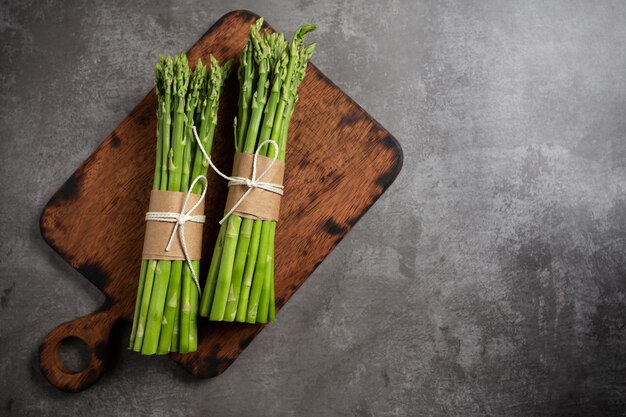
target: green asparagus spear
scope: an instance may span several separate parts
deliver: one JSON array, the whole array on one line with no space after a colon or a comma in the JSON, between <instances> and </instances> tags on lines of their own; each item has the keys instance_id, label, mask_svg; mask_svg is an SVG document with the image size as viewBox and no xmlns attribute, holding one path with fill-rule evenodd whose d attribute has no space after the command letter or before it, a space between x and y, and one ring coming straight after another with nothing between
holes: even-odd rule
<instances>
[{"instance_id":1,"label":"green asparagus spear","mask_svg":"<svg viewBox=\"0 0 626 417\"><path fill-rule=\"evenodd\" d=\"M204 317L208 317L210 313L212 305L219 271L220 261L222 254L227 223L223 223L220 229L214 249L206 281L203 292L201 305L200 306L200 315Z\"/></svg>"},{"instance_id":2,"label":"green asparagus spear","mask_svg":"<svg viewBox=\"0 0 626 417\"><path fill-rule=\"evenodd\" d=\"M236 322L245 322L247 313L248 305L253 278L253 277L258 256L259 243L261 234L262 222L260 221L254 221L251 238L249 244L244 273L239 294L239 301L237 307Z\"/></svg>"},{"instance_id":3,"label":"green asparagus spear","mask_svg":"<svg viewBox=\"0 0 626 417\"><path fill-rule=\"evenodd\" d=\"M225 81L230 74L231 66L231 61L226 62L223 67L219 67L217 60L211 57L211 66L210 77L208 87L206 110L203 114L199 136L201 140L203 148L208 155L210 155L214 132L217 121L217 117L219 98ZM201 175L206 175L208 168L208 163L199 149L196 152L193 172L194 176ZM218 270L212 263L206 287L212 288L215 284ZM198 301L197 296L190 301L190 312L194 311L198 312ZM210 305L209 301L203 298L201 312L207 310L206 315ZM218 244L216 244L214 255L218 252L220 257L223 246L218 237ZM193 192L201 193L201 188L195 188ZM220 231L220 235L224 237L223 231L224 227ZM213 291L211 290L208 295L212 295ZM191 333L192 337L194 333L193 328ZM188 293L193 294L193 290Z\"/></svg>"},{"instance_id":4,"label":"green asparagus spear","mask_svg":"<svg viewBox=\"0 0 626 417\"><path fill-rule=\"evenodd\" d=\"M155 89L157 97L157 159L155 165L155 172L153 184L153 189L164 189L167 179L167 162L166 155L169 148L170 126L169 112L171 100L171 89L173 78L173 61L169 56L165 59L162 55L155 69ZM142 263L141 274L136 302L136 309L131 336L131 347L136 351L141 351L146 325L156 266L156 261L143 260Z\"/></svg>"},{"instance_id":5,"label":"green asparagus spear","mask_svg":"<svg viewBox=\"0 0 626 417\"><path fill-rule=\"evenodd\" d=\"M191 79L190 86L186 103L185 126L185 132L184 136L185 144L185 151L183 159L183 174L181 182L181 191L187 191L191 182L196 178L192 176L192 171L194 159L194 155L196 148L196 142L192 131L194 124L195 115L200 107L200 97L203 96L206 89L207 79L207 71L202 61L198 60Z\"/></svg>"},{"instance_id":6,"label":"green asparagus spear","mask_svg":"<svg viewBox=\"0 0 626 417\"><path fill-rule=\"evenodd\" d=\"M162 126L160 126L160 122L163 118L164 97L165 93L163 68L165 59L162 55L155 67L155 91L157 98L157 131L156 158L153 185L153 189L159 189L161 178L161 171L162 137ZM136 299L136 303L130 340L129 349L133 348L135 340L143 295L148 260L143 260L141 266L140 273L140 277Z\"/></svg>"},{"instance_id":7,"label":"green asparagus spear","mask_svg":"<svg viewBox=\"0 0 626 417\"><path fill-rule=\"evenodd\" d=\"M133 348L136 336L142 297L143 293L146 275L148 260L142 260L140 271L140 279L138 284L138 288L135 305L135 309L133 318L133 322L130 339L129 345L129 349Z\"/></svg>"},{"instance_id":8,"label":"green asparagus spear","mask_svg":"<svg viewBox=\"0 0 626 417\"><path fill-rule=\"evenodd\" d=\"M154 260L149 260L148 263L141 301L141 305L137 327L135 341L133 348L134 351L141 353L142 349L145 331L152 292L154 279L156 272L158 261Z\"/></svg>"}]
</instances>

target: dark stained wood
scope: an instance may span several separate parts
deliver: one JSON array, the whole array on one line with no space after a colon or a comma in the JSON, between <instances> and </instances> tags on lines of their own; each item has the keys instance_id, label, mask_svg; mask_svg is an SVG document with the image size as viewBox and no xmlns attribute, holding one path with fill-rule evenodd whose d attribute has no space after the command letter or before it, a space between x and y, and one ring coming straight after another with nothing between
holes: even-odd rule
<instances>
[{"instance_id":1,"label":"dark stained wood","mask_svg":"<svg viewBox=\"0 0 626 417\"><path fill-rule=\"evenodd\" d=\"M47 336L40 348L40 367L47 380L60 389L72 392L81 391L96 382L106 369L109 355L108 340L112 326L119 320L132 320L144 232L144 214L147 209L155 157L156 98L152 90L120 124L50 200L43 212L40 223L42 236L62 257L104 292L108 300L100 310L88 316L60 325ZM285 193L276 238L276 305L279 310L321 262L395 179L402 166L402 150L393 137L316 68L311 66L300 88L300 98L290 128L286 159ZM199 318L199 351L188 355L172 354L171 358L197 377L213 377L223 372L265 326L213 322ZM188 52L190 62L195 63L200 57L206 63L211 52L222 62L237 58L246 42L249 26L257 16L248 11L234 11L222 17ZM230 77L223 95L213 153L221 170L229 173L233 150L232 120L235 114L238 91L236 76ZM203 254L202 275L206 272L226 197L226 183L216 175L209 174ZM77 373L67 372L59 358L59 343L70 335L82 339L92 351L91 362L87 369Z\"/></svg>"}]
</instances>

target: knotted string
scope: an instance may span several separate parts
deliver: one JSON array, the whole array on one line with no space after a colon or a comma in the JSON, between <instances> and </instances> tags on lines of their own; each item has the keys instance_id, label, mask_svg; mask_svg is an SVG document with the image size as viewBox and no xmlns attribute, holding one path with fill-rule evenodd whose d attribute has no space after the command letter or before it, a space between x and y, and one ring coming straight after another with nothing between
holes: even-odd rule
<instances>
[{"instance_id":1,"label":"knotted string","mask_svg":"<svg viewBox=\"0 0 626 417\"><path fill-rule=\"evenodd\" d=\"M220 176L229 181L227 186L247 186L248 189L225 215L219 222L220 225L233 213L248 195L256 188L277 194L282 196L284 187L280 184L276 184L260 181L271 169L276 162L279 150L277 142L273 140L267 140L259 144L254 154L252 177L248 178L236 176L231 177L224 174L214 165L211 159L204 149L195 127L192 127L195 138L204 157L208 162L212 169ZM257 168L257 163L260 150L267 144L272 145L275 149L274 156L271 162L266 168L258 177L256 176Z\"/></svg>"},{"instance_id":2,"label":"knotted string","mask_svg":"<svg viewBox=\"0 0 626 417\"><path fill-rule=\"evenodd\" d=\"M206 219L205 215L191 215L200 205L204 200L208 183L207 179L203 174L194 179L190 186L180 212L146 212L145 221L158 221L162 222L175 223L165 250L167 253L170 249L177 231L179 232L179 239L185 259L191 271L192 277L195 284L198 289L199 293L201 293L200 285L189 255L185 239L184 228L186 222L205 223ZM185 211L194 186L200 179L204 184L203 191L199 199L191 209Z\"/></svg>"}]
</instances>

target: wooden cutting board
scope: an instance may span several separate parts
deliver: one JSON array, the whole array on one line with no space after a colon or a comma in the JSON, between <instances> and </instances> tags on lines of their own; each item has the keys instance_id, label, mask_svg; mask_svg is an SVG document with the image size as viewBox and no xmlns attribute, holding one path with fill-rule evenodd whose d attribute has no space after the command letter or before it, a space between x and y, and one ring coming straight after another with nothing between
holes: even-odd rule
<instances>
[{"instance_id":1,"label":"wooden cutting board","mask_svg":"<svg viewBox=\"0 0 626 417\"><path fill-rule=\"evenodd\" d=\"M138 279L145 223L143 218L147 208L152 181L155 151L156 97L151 90L147 95L52 197L44 209L40 223L42 236L68 263L86 277L106 295L106 302L94 313L60 325L50 332L40 347L39 359L41 371L50 383L65 391L78 392L94 384L108 367L110 353L109 342L112 327L121 320L132 320ZM396 178L402 166L402 151L396 139L316 68L311 65L301 86L299 101L291 123L286 161L285 190L276 237L276 308L280 309L329 253ZM214 322L199 318L199 351L188 355L170 354L172 358L195 376L207 378L222 374L265 326ZM200 58L207 64L209 54L214 54L222 63L229 59L237 60L247 40L250 24L259 16L247 11L234 11L222 17L187 53L191 64ZM238 86L236 75L230 77L223 94L213 152L221 171L229 172L233 154L233 119L236 112ZM202 271L204 279L217 233L227 191L226 181L209 172ZM70 372L64 367L59 354L59 344L69 336L83 340L92 352L88 368L78 372Z\"/></svg>"}]
</instances>

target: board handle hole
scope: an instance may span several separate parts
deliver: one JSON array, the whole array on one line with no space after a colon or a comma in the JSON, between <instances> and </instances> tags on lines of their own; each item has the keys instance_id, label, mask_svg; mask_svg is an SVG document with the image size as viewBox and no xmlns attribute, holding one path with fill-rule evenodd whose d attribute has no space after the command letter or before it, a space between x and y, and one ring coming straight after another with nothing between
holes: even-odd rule
<instances>
[{"instance_id":1,"label":"board handle hole","mask_svg":"<svg viewBox=\"0 0 626 417\"><path fill-rule=\"evenodd\" d=\"M70 336L63 339L59 344L59 353L61 361L66 370L71 373L77 373L82 371L89 366L91 359L91 351L85 342L79 338L74 336Z\"/></svg>"}]
</instances>

